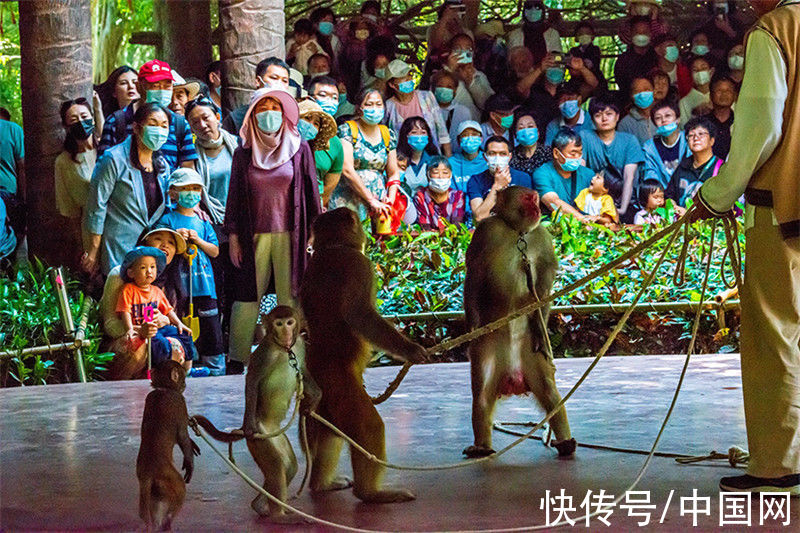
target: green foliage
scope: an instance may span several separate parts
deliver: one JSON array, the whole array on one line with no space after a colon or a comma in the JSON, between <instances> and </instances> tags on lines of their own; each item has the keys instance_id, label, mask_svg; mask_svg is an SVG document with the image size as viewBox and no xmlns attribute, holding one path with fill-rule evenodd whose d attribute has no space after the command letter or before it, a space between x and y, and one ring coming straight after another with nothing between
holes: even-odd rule
<instances>
[{"instance_id":1,"label":"green foliage","mask_svg":"<svg viewBox=\"0 0 800 533\"><path fill-rule=\"evenodd\" d=\"M18 21L19 15L17 2L0 2L0 106L7 108L11 112L13 121L21 123L20 64L20 54Z\"/></svg>"}]
</instances>

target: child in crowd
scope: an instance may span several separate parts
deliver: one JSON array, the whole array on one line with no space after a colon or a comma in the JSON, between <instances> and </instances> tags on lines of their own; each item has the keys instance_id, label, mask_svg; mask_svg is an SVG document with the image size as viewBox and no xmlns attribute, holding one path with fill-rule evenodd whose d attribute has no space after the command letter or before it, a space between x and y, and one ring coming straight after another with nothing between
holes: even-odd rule
<instances>
[{"instance_id":1,"label":"child in crowd","mask_svg":"<svg viewBox=\"0 0 800 533\"><path fill-rule=\"evenodd\" d=\"M608 226L618 222L618 215L614 203L614 196L618 197L621 192L621 181L611 176L605 176L603 171L593 177L589 186L581 191L575 201L576 207L590 217L593 222Z\"/></svg>"},{"instance_id":2,"label":"child in crowd","mask_svg":"<svg viewBox=\"0 0 800 533\"><path fill-rule=\"evenodd\" d=\"M210 375L214 376L225 375L225 355L213 272L210 258L218 257L219 251L218 239L211 223L200 218L195 208L206 195L202 178L194 169L180 168L171 174L169 193L175 207L159 219L158 226L173 229L186 239L188 245L196 245L197 255L191 260L191 270L187 284L191 282L191 291L194 314L199 318L200 328L200 335L197 340L200 362L209 369Z\"/></svg>"},{"instance_id":3,"label":"child in crowd","mask_svg":"<svg viewBox=\"0 0 800 533\"><path fill-rule=\"evenodd\" d=\"M129 338L134 338L138 326L151 322L156 309L170 319L170 324L159 329L151 339L151 365L156 366L161 362L171 358L171 339L177 339L182 346L185 354L184 369L191 370L194 351L191 332L180 320L161 289L152 284L156 279L158 272L166 267L166 255L155 247L137 246L127 253L120 268L120 274L125 283L119 295L116 308L128 331Z\"/></svg>"},{"instance_id":4,"label":"child in crowd","mask_svg":"<svg viewBox=\"0 0 800 533\"><path fill-rule=\"evenodd\" d=\"M294 35L286 44L287 53L286 56L286 61L302 74L305 75L308 71L308 64L311 57L317 54L326 53L316 38L316 33L313 25L309 19L298 19L294 25Z\"/></svg>"},{"instance_id":5,"label":"child in crowd","mask_svg":"<svg viewBox=\"0 0 800 533\"><path fill-rule=\"evenodd\" d=\"M657 180L647 180L640 186L639 193L639 198L640 204L645 207L635 214L634 221L634 225L657 224L661 222L664 218L655 211L665 205L665 190Z\"/></svg>"}]
</instances>

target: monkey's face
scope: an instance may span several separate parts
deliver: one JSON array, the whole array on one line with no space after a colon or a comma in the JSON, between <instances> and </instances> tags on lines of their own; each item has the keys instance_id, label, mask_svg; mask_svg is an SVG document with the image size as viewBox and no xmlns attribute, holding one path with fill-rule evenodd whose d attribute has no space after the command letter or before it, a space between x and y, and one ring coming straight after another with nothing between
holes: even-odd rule
<instances>
[{"instance_id":1,"label":"monkey's face","mask_svg":"<svg viewBox=\"0 0 800 533\"><path fill-rule=\"evenodd\" d=\"M298 328L297 320L293 317L289 317L285 318L275 318L272 323L273 341L279 346L288 350L292 348L296 340Z\"/></svg>"},{"instance_id":2,"label":"monkey's face","mask_svg":"<svg viewBox=\"0 0 800 533\"><path fill-rule=\"evenodd\" d=\"M537 227L540 221L541 215L538 193L534 190L518 186L511 186L500 192L498 196L496 205L494 209L495 214L505 221L513 230L520 232L525 233Z\"/></svg>"}]
</instances>

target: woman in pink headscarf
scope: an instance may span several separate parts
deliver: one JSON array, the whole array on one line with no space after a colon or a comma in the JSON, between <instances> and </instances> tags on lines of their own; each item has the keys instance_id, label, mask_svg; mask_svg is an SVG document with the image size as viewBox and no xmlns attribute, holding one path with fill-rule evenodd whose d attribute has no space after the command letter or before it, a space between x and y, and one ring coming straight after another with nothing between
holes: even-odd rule
<instances>
[{"instance_id":1,"label":"woman in pink headscarf","mask_svg":"<svg viewBox=\"0 0 800 533\"><path fill-rule=\"evenodd\" d=\"M283 90L265 88L255 92L239 133L243 144L234 151L224 227L229 236L230 258L234 268L231 274L234 302L231 312L229 354L234 371L248 362L259 312L259 301L273 283L279 305L293 305L307 260L306 246L313 220L320 211L320 203L313 152L297 131L299 108L293 97Z\"/></svg>"}]
</instances>

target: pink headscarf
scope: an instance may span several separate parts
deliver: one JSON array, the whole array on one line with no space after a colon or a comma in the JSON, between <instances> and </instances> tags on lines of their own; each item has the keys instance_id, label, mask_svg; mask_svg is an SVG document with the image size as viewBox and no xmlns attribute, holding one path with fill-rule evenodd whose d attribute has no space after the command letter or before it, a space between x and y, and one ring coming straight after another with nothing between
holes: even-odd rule
<instances>
[{"instance_id":1,"label":"pink headscarf","mask_svg":"<svg viewBox=\"0 0 800 533\"><path fill-rule=\"evenodd\" d=\"M301 138L297 128L297 123L299 119L299 108L295 100L288 92L278 89L262 88L253 93L239 133L244 147L252 149L251 164L258 169L270 170L279 167L291 159L298 152L301 142ZM274 98L280 102L283 112L283 123L280 129L275 133L270 134L263 131L257 126L254 109L260 101L268 97Z\"/></svg>"}]
</instances>

